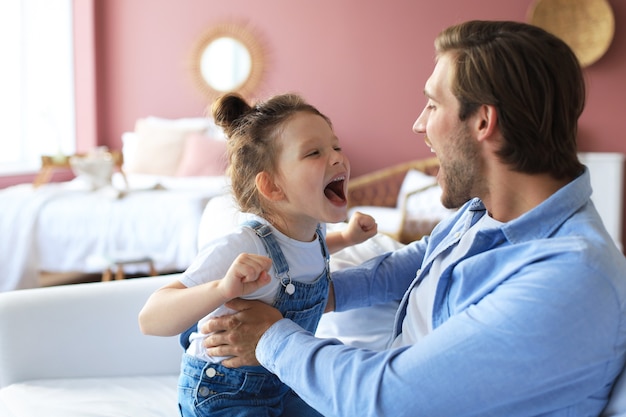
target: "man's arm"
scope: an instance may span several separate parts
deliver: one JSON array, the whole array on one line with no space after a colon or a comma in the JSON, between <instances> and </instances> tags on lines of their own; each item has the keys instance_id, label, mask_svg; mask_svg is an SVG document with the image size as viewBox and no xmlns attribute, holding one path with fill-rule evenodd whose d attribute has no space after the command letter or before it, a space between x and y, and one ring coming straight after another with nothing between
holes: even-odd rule
<instances>
[{"instance_id":1,"label":"man's arm","mask_svg":"<svg viewBox=\"0 0 626 417\"><path fill-rule=\"evenodd\" d=\"M235 334L227 332L213 334L207 340L208 345L217 344L211 354L240 356L226 361L224 365L252 364L248 361L256 356L259 362L292 388L306 401L323 414L337 416L372 415L412 416L417 415L497 415L518 416L537 415L556 410L568 410L579 415L598 415L609 392L612 379L619 373L623 360L615 343L619 328L620 306L605 283L594 279L592 271L568 270L567 265L559 265L559 272L543 270L509 281L494 292L455 315L415 345L381 352L350 348L330 339L318 339L289 320L282 319L277 311L261 303L236 300L229 306L242 311L234 316L218 318L208 330L233 329ZM241 345L230 346L234 340ZM578 280L587 274L589 279Z\"/></svg>"},{"instance_id":2,"label":"man's arm","mask_svg":"<svg viewBox=\"0 0 626 417\"><path fill-rule=\"evenodd\" d=\"M415 277L422 264L426 242L415 242L411 244L373 258L360 265L344 269L333 271L332 275L335 306L334 311L342 311L400 300Z\"/></svg>"}]
</instances>

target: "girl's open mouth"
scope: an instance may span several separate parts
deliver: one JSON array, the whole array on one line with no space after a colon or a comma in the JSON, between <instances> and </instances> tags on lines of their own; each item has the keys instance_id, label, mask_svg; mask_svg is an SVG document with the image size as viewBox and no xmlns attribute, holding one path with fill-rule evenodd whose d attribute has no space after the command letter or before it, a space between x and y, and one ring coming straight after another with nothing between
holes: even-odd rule
<instances>
[{"instance_id":1,"label":"girl's open mouth","mask_svg":"<svg viewBox=\"0 0 626 417\"><path fill-rule=\"evenodd\" d=\"M336 204L346 204L346 198L344 190L345 177L340 177L330 182L325 188L324 191L325 196L332 202Z\"/></svg>"}]
</instances>

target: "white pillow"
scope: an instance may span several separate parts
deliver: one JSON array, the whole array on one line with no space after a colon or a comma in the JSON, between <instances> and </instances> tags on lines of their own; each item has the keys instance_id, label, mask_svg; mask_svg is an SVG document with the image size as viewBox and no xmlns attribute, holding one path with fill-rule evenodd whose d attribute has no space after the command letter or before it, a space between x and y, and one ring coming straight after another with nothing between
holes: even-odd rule
<instances>
[{"instance_id":1,"label":"white pillow","mask_svg":"<svg viewBox=\"0 0 626 417\"><path fill-rule=\"evenodd\" d=\"M436 177L428 175L420 171L416 170L408 170L398 193L397 208L401 208L402 204L405 199L407 194L414 191L421 189L430 185L436 184Z\"/></svg>"},{"instance_id":2,"label":"white pillow","mask_svg":"<svg viewBox=\"0 0 626 417\"><path fill-rule=\"evenodd\" d=\"M152 116L148 116L148 117L141 119L141 123L154 128L175 128L185 130L206 130L211 129L214 125L211 119L202 117L192 118L185 118L171 119Z\"/></svg>"},{"instance_id":3,"label":"white pillow","mask_svg":"<svg viewBox=\"0 0 626 417\"><path fill-rule=\"evenodd\" d=\"M420 217L437 218L442 219L455 212L455 209L449 209L443 206L441 202L442 189L438 184L432 187L413 194L407 198L406 206L406 210L409 216L414 217Z\"/></svg>"},{"instance_id":4,"label":"white pillow","mask_svg":"<svg viewBox=\"0 0 626 417\"><path fill-rule=\"evenodd\" d=\"M194 133L205 133L212 125L210 119L202 118L166 119L154 117L148 117L136 120L134 136L123 135L124 147L124 168L125 172L158 175L174 176L178 168L187 136Z\"/></svg>"}]
</instances>

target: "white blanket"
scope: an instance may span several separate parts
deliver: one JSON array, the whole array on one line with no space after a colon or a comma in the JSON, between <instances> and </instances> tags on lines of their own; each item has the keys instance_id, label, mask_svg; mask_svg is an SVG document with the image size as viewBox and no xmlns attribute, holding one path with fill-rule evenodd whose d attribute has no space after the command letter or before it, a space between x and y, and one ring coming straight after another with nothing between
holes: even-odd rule
<instances>
[{"instance_id":1,"label":"white blanket","mask_svg":"<svg viewBox=\"0 0 626 417\"><path fill-rule=\"evenodd\" d=\"M2 192L0 199L0 292L17 289L33 288L38 286L38 254L35 242L35 233L39 213L47 203L63 192L62 188L55 186L44 187L36 190L29 184L23 184L14 187L10 187Z\"/></svg>"},{"instance_id":2,"label":"white blanket","mask_svg":"<svg viewBox=\"0 0 626 417\"><path fill-rule=\"evenodd\" d=\"M130 177L130 189L121 194L115 187L107 187L92 191L79 181L47 184L36 189L29 184L16 185L0 191L0 291L38 287L40 271L64 272L99 273L115 258L143 257L148 256L154 259L155 268L160 272L185 270L197 253L197 232L204 207L210 198L227 191L227 177L175 178L142 178ZM148 273L147 264L125 266L125 273Z\"/></svg>"}]
</instances>

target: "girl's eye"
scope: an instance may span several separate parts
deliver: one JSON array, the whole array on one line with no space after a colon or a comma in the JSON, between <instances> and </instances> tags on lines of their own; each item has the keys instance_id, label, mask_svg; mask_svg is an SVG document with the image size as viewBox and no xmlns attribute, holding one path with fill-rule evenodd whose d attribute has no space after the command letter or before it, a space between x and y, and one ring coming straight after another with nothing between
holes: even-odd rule
<instances>
[{"instance_id":1,"label":"girl's eye","mask_svg":"<svg viewBox=\"0 0 626 417\"><path fill-rule=\"evenodd\" d=\"M316 150L314 151L309 152L306 156L315 156L319 155L319 151Z\"/></svg>"}]
</instances>

